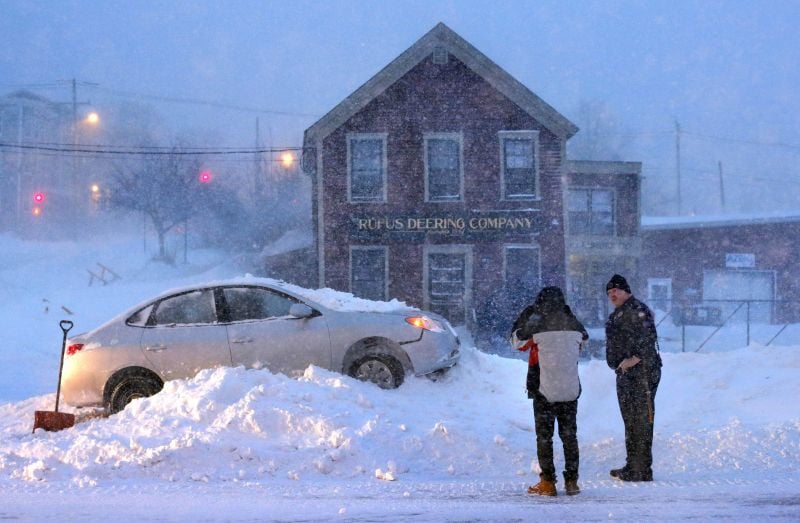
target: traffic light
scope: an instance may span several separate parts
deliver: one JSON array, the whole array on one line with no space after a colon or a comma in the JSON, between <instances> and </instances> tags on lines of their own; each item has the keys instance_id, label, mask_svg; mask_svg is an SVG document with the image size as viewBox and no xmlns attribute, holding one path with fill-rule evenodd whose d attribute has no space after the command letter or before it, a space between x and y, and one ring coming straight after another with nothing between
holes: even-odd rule
<instances>
[{"instance_id":1,"label":"traffic light","mask_svg":"<svg viewBox=\"0 0 800 523\"><path fill-rule=\"evenodd\" d=\"M45 193L40 191L36 191L33 195L33 204L32 213L36 218L42 214L42 206L46 199Z\"/></svg>"}]
</instances>

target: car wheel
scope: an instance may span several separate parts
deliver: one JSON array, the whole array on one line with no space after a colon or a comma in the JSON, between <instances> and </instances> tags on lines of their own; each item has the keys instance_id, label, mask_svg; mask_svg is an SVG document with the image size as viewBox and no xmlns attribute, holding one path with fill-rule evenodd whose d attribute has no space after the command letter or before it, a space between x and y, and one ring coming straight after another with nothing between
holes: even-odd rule
<instances>
[{"instance_id":1,"label":"car wheel","mask_svg":"<svg viewBox=\"0 0 800 523\"><path fill-rule=\"evenodd\" d=\"M382 354L376 355L368 355L356 361L351 367L349 374L353 377L360 380L373 382L383 389L393 389L398 387L404 382L405 372L403 366L398 360L391 356Z\"/></svg>"},{"instance_id":2,"label":"car wheel","mask_svg":"<svg viewBox=\"0 0 800 523\"><path fill-rule=\"evenodd\" d=\"M123 410L129 403L135 399L148 397L158 393L164 386L154 379L146 376L131 376L122 380L114 389L111 395L109 403L109 413L114 414Z\"/></svg>"}]
</instances>

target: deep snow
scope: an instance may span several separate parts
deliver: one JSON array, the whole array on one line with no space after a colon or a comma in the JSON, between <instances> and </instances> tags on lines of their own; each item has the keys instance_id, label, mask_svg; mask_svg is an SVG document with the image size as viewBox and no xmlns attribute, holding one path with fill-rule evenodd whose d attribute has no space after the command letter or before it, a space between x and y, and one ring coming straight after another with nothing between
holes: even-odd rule
<instances>
[{"instance_id":1,"label":"deep snow","mask_svg":"<svg viewBox=\"0 0 800 523\"><path fill-rule=\"evenodd\" d=\"M241 268L226 262L219 253L190 251L190 264L171 268L151 263L135 239L119 236L77 243L32 243L0 235L3 331L7 342L0 356L0 518L91 520L103 518L165 520L427 521L577 519L799 519L800 510L800 408L800 346L752 346L720 353L664 353L664 377L658 392L654 452L656 481L650 484L625 484L610 479L606 472L624 461L623 429L615 398L613 373L599 359L582 362L578 426L581 449L581 496L546 499L525 496L525 486L536 481L537 467L531 405L524 395L525 363L472 349L467 332L462 362L440 381L410 377L399 390L387 391L312 366L297 380L263 370L221 369L202 371L195 379L169 382L159 395L132 403L123 413L107 418L87 418L74 428L57 433L31 432L34 410L52 410L61 333L57 320L72 319L78 332L92 328L142 299L179 285L240 275ZM87 286L89 268L99 261L124 276L108 286ZM564 463L556 440L557 467Z\"/></svg>"}]
</instances>

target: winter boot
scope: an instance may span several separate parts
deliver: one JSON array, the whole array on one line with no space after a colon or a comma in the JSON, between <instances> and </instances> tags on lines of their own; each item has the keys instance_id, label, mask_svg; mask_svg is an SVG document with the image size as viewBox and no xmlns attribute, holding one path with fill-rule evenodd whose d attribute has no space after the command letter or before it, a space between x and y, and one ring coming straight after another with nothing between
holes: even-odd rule
<instances>
[{"instance_id":1,"label":"winter boot","mask_svg":"<svg viewBox=\"0 0 800 523\"><path fill-rule=\"evenodd\" d=\"M530 486L527 490L528 494L536 494L544 496L557 496L557 493L555 481L551 481L544 479L540 479L539 483L535 485Z\"/></svg>"},{"instance_id":2,"label":"winter boot","mask_svg":"<svg viewBox=\"0 0 800 523\"><path fill-rule=\"evenodd\" d=\"M648 482L653 481L652 470L650 469L643 471L637 471L628 469L620 472L620 474L615 478L627 482Z\"/></svg>"},{"instance_id":3,"label":"winter boot","mask_svg":"<svg viewBox=\"0 0 800 523\"><path fill-rule=\"evenodd\" d=\"M627 464L625 467L615 469L611 469L610 472L610 476L614 478L619 478L622 473L626 473L628 470Z\"/></svg>"},{"instance_id":4,"label":"winter boot","mask_svg":"<svg viewBox=\"0 0 800 523\"><path fill-rule=\"evenodd\" d=\"M566 480L565 483L565 491L568 496L576 495L580 493L580 488L579 488L577 480Z\"/></svg>"}]
</instances>

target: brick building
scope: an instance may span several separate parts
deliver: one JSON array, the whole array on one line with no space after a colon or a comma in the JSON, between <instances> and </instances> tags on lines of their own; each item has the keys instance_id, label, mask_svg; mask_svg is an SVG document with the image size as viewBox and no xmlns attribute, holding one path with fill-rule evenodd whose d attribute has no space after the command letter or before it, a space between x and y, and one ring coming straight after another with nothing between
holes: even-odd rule
<instances>
[{"instance_id":1,"label":"brick building","mask_svg":"<svg viewBox=\"0 0 800 523\"><path fill-rule=\"evenodd\" d=\"M602 287L615 270L636 280L637 258L641 251L639 233L641 164L630 162L566 162L566 141L578 131L576 126L445 25L439 24L307 130L304 139L304 169L313 177L313 217L319 285L353 292L359 296L376 299L396 298L445 315L456 325L469 325L481 345L495 335L505 336L514 316L545 285L561 285L584 314L600 317L604 310Z\"/></svg>"},{"instance_id":2,"label":"brick building","mask_svg":"<svg viewBox=\"0 0 800 523\"><path fill-rule=\"evenodd\" d=\"M658 218L650 217L643 218L642 231L643 245L641 261L641 273L648 297L655 307L665 310L675 307L683 308L686 322L719 324L729 317L733 320L744 320L746 316L757 322L797 322L800 315L800 215L788 213L781 216L763 214Z\"/></svg>"},{"instance_id":3,"label":"brick building","mask_svg":"<svg viewBox=\"0 0 800 523\"><path fill-rule=\"evenodd\" d=\"M567 181L567 222L566 239L567 261L567 288L571 306L586 325L600 325L604 323L610 310L608 301L603 291L611 274L618 273L625 275L634 289L642 284L639 278L639 259L642 253L642 242L640 234L641 206L641 162L567 161L566 165Z\"/></svg>"},{"instance_id":4,"label":"brick building","mask_svg":"<svg viewBox=\"0 0 800 523\"><path fill-rule=\"evenodd\" d=\"M481 321L482 309L499 290L509 287L523 299L530 299L543 284L565 285L564 205L563 168L566 141L578 128L445 25L439 24L306 131L304 141L304 163L313 180L313 210L320 285L350 291L359 296L377 299L397 298L446 315L456 325Z\"/></svg>"}]
</instances>

